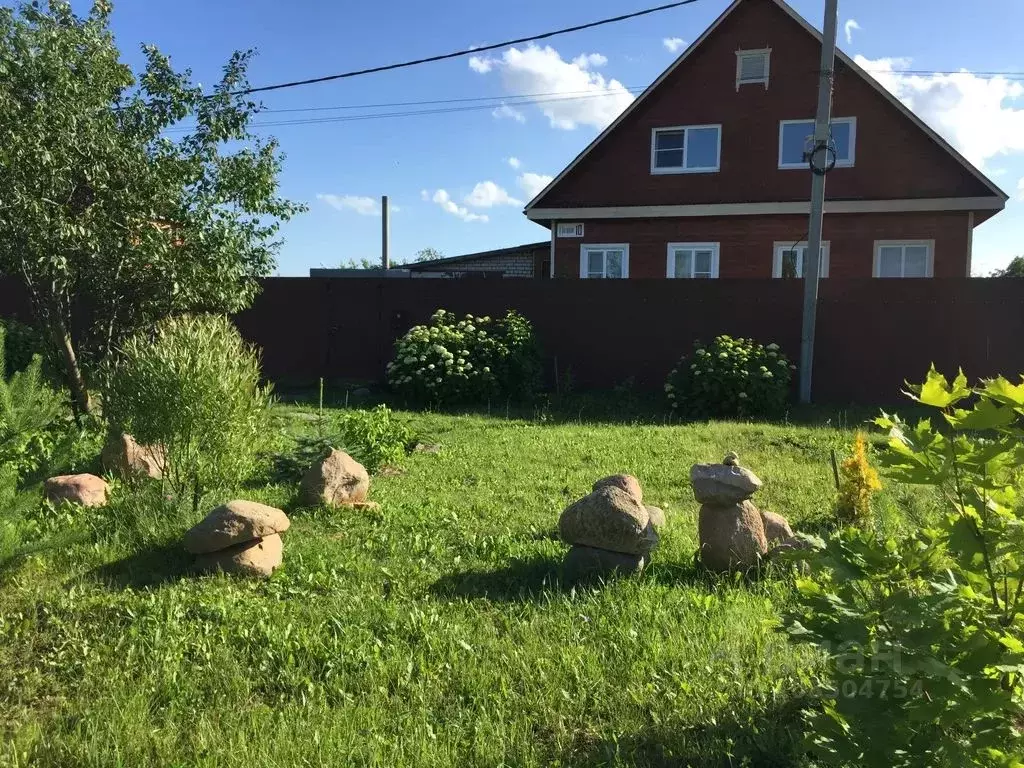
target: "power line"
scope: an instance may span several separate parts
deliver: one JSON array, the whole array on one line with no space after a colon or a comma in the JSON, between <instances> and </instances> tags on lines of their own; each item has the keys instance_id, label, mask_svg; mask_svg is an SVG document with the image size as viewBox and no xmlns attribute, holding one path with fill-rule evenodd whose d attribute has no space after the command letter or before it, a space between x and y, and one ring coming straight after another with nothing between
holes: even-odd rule
<instances>
[{"instance_id":1,"label":"power line","mask_svg":"<svg viewBox=\"0 0 1024 768\"><path fill-rule=\"evenodd\" d=\"M432 56L414 60L313 78L251 88L236 92L232 95L246 95L307 85L393 70L465 56L523 43L546 39L561 35L624 21L695 3L699 0L678 0L674 2L618 16L489 45Z\"/></svg>"}]
</instances>

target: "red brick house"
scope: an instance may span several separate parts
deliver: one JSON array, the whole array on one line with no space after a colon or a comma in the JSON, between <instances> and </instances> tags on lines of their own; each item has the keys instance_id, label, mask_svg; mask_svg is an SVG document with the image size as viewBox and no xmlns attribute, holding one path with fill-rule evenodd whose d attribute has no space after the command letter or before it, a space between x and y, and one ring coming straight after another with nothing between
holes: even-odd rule
<instances>
[{"instance_id":1,"label":"red brick house","mask_svg":"<svg viewBox=\"0 0 1024 768\"><path fill-rule=\"evenodd\" d=\"M550 265L552 277L670 278L675 277L765 278L802 275L812 174L804 155L813 128L821 47L821 34L781 0L736 0L648 89L566 167L524 210L529 219L551 228ZM1004 208L1008 196L849 58L837 50L834 84L832 136L835 166L827 175L822 260L823 277L961 277L970 274L973 228Z\"/></svg>"}]
</instances>

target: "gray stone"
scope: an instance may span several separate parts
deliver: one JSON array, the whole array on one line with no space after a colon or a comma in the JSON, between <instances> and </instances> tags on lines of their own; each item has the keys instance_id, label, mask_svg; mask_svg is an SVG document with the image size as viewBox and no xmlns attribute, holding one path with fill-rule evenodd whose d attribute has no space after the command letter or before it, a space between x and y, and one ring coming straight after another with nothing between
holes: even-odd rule
<instances>
[{"instance_id":1,"label":"gray stone","mask_svg":"<svg viewBox=\"0 0 1024 768\"><path fill-rule=\"evenodd\" d=\"M289 519L282 510L255 502L243 500L233 500L212 510L205 518L186 532L184 536L184 546L187 551L194 554L210 553L286 531L290 525Z\"/></svg>"},{"instance_id":2,"label":"gray stone","mask_svg":"<svg viewBox=\"0 0 1024 768\"><path fill-rule=\"evenodd\" d=\"M761 480L749 470L742 467L719 464L696 464L691 468L690 477L694 495L699 503L723 506L735 505L749 498L762 486Z\"/></svg>"},{"instance_id":3,"label":"gray stone","mask_svg":"<svg viewBox=\"0 0 1024 768\"><path fill-rule=\"evenodd\" d=\"M786 518L779 514L768 511L761 511L761 515L766 539L769 546L780 544L787 543L794 538L794 534Z\"/></svg>"},{"instance_id":4,"label":"gray stone","mask_svg":"<svg viewBox=\"0 0 1024 768\"><path fill-rule=\"evenodd\" d=\"M594 483L591 490L597 490L604 487L615 487L625 491L633 496L637 501L642 503L643 499L642 489L637 478L631 475L625 474L616 474L600 479Z\"/></svg>"},{"instance_id":5,"label":"gray stone","mask_svg":"<svg viewBox=\"0 0 1024 768\"><path fill-rule=\"evenodd\" d=\"M139 444L131 435L123 434L111 434L101 452L101 462L105 471L124 479L146 478L161 479L165 459L165 453L162 446L148 446Z\"/></svg>"},{"instance_id":6,"label":"gray stone","mask_svg":"<svg viewBox=\"0 0 1024 768\"><path fill-rule=\"evenodd\" d=\"M666 523L666 517L664 511L657 507L650 505L645 505L652 526L657 529L664 527Z\"/></svg>"},{"instance_id":7,"label":"gray stone","mask_svg":"<svg viewBox=\"0 0 1024 768\"><path fill-rule=\"evenodd\" d=\"M638 573L646 566L646 556L639 554L628 554L574 544L564 559L562 569L563 580L568 583L572 583L598 577L608 577L615 573L624 574Z\"/></svg>"},{"instance_id":8,"label":"gray stone","mask_svg":"<svg viewBox=\"0 0 1024 768\"><path fill-rule=\"evenodd\" d=\"M617 487L604 487L592 492L565 509L559 520L559 529L562 539L568 543L630 554L646 555L657 546L658 536L650 522L650 516L645 507L630 494Z\"/></svg>"},{"instance_id":9,"label":"gray stone","mask_svg":"<svg viewBox=\"0 0 1024 768\"><path fill-rule=\"evenodd\" d=\"M767 544L761 514L754 504L746 500L741 503L727 506L704 504L699 511L698 532L701 562L708 569L716 572L743 571L758 565L761 557L767 553Z\"/></svg>"},{"instance_id":10,"label":"gray stone","mask_svg":"<svg viewBox=\"0 0 1024 768\"><path fill-rule=\"evenodd\" d=\"M283 543L279 534L272 535L238 544L226 549L199 555L196 560L196 568L203 572L222 572L235 575L263 577L269 577L283 562Z\"/></svg>"},{"instance_id":11,"label":"gray stone","mask_svg":"<svg viewBox=\"0 0 1024 768\"><path fill-rule=\"evenodd\" d=\"M327 458L310 468L303 478L300 485L300 500L302 504L310 506L321 504L332 506L342 506L365 501L369 490L369 476L365 468L346 453L333 448Z\"/></svg>"},{"instance_id":12,"label":"gray stone","mask_svg":"<svg viewBox=\"0 0 1024 768\"><path fill-rule=\"evenodd\" d=\"M44 495L47 500L54 503L59 503L65 501L87 507L102 506L106 504L109 487L106 481L99 477L91 474L77 474L52 477L46 480L44 486Z\"/></svg>"}]
</instances>

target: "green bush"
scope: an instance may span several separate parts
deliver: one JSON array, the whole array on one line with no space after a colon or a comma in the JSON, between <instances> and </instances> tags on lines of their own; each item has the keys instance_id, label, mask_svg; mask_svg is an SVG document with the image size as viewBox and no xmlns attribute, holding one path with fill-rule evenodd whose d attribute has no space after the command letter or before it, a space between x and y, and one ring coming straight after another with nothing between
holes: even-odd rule
<instances>
[{"instance_id":1,"label":"green bush","mask_svg":"<svg viewBox=\"0 0 1024 768\"><path fill-rule=\"evenodd\" d=\"M788 400L792 366L776 344L762 345L754 340L720 335L707 347L696 341L692 355L683 357L667 377L665 389L672 411L685 418L714 418L774 416L782 412Z\"/></svg>"},{"instance_id":2,"label":"green bush","mask_svg":"<svg viewBox=\"0 0 1024 768\"><path fill-rule=\"evenodd\" d=\"M317 435L298 437L292 450L277 453L274 457L274 473L277 480L291 482L299 479L305 471L328 455L332 448L343 450L359 462L372 474L385 465L400 465L414 442L414 436L409 426L383 404L369 410L357 410L347 411L332 419L328 418L319 423Z\"/></svg>"},{"instance_id":3,"label":"green bush","mask_svg":"<svg viewBox=\"0 0 1024 768\"><path fill-rule=\"evenodd\" d=\"M524 400L536 394L540 378L540 359L539 350L531 323L516 312L510 310L501 320L467 315L460 321L452 312L437 310L429 324L412 328L396 343L395 358L387 367L389 383L396 393L415 402L438 404L465 403L484 403L490 400Z\"/></svg>"},{"instance_id":4,"label":"green bush","mask_svg":"<svg viewBox=\"0 0 1024 768\"><path fill-rule=\"evenodd\" d=\"M873 531L843 530L809 557L811 577L797 580L798 598L785 623L793 640L814 645L828 656L828 675L819 692L819 704L808 709L808 748L827 764L906 766L1017 766L1024 749L1021 731L1024 664L1024 512L1018 490L1024 468L1024 384L1015 385L1000 377L971 389L962 373L951 384L933 369L924 384L910 388L916 403L941 410L942 424L938 428L926 418L911 426L896 416L883 415L875 422L889 432L888 450L878 455L883 475L895 481L936 487L945 509L935 529L918 529L903 537L883 538Z\"/></svg>"},{"instance_id":5,"label":"green bush","mask_svg":"<svg viewBox=\"0 0 1024 768\"><path fill-rule=\"evenodd\" d=\"M0 332L4 337L0 351L5 360L5 365L0 368L0 376L10 376L17 371L22 370L28 366L35 355L42 355L44 350L43 345L38 333L34 328L12 319L0 319Z\"/></svg>"},{"instance_id":6,"label":"green bush","mask_svg":"<svg viewBox=\"0 0 1024 768\"><path fill-rule=\"evenodd\" d=\"M55 432L56 423L65 407L60 393L52 390L42 376L42 359L37 355L32 357L27 365L8 377L0 376L0 465L12 466L20 479L39 471L50 459L57 439ZM6 328L0 325L0 371L6 370Z\"/></svg>"},{"instance_id":7,"label":"green bush","mask_svg":"<svg viewBox=\"0 0 1024 768\"><path fill-rule=\"evenodd\" d=\"M107 371L103 411L114 429L133 435L141 444L161 444L165 451L164 480L180 498L190 494L195 510L204 494L213 489L233 489L252 476L272 434L270 423L270 390L260 385L259 355L247 345L229 320L219 315L171 317L158 324L154 334L138 334L128 339L121 349L116 363Z\"/></svg>"}]
</instances>

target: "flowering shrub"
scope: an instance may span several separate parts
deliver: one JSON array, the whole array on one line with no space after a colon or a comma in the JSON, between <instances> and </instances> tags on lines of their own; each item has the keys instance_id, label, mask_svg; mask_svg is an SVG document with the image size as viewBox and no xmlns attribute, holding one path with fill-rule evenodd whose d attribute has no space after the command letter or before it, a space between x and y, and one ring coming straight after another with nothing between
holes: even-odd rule
<instances>
[{"instance_id":1,"label":"flowering shrub","mask_svg":"<svg viewBox=\"0 0 1024 768\"><path fill-rule=\"evenodd\" d=\"M882 487L877 472L869 464L867 454L867 442L863 432L857 432L851 456L843 462L840 468L841 478L839 493L838 514L843 521L864 524L871 523L871 496Z\"/></svg>"},{"instance_id":2,"label":"flowering shrub","mask_svg":"<svg viewBox=\"0 0 1024 768\"><path fill-rule=\"evenodd\" d=\"M707 347L696 341L693 354L683 357L669 374L664 387L673 412L688 418L765 416L775 415L783 409L788 397L792 366L776 344L762 345L750 339L735 339L722 334Z\"/></svg>"},{"instance_id":3,"label":"flowering shrub","mask_svg":"<svg viewBox=\"0 0 1024 768\"><path fill-rule=\"evenodd\" d=\"M387 367L389 383L396 392L414 401L433 403L485 402L489 399L521 399L532 395L537 389L540 370L539 352L531 324L516 312L510 311L500 319L467 315L460 319L444 309L436 311L428 324L412 328L396 344L395 358Z\"/></svg>"}]
</instances>

